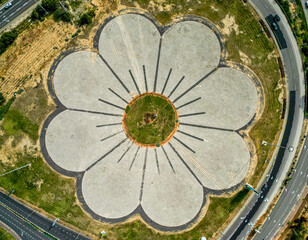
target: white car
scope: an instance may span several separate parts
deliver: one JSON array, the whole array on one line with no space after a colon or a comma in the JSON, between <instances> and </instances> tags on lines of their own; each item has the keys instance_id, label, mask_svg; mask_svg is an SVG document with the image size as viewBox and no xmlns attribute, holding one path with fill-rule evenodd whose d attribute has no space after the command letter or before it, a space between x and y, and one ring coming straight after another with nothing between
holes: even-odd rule
<instances>
[{"instance_id":1,"label":"white car","mask_svg":"<svg viewBox=\"0 0 308 240\"><path fill-rule=\"evenodd\" d=\"M6 4L4 8L7 9L11 7L12 5L12 3L10 2Z\"/></svg>"},{"instance_id":2,"label":"white car","mask_svg":"<svg viewBox=\"0 0 308 240\"><path fill-rule=\"evenodd\" d=\"M305 4L306 8L308 8L308 1L306 1Z\"/></svg>"}]
</instances>

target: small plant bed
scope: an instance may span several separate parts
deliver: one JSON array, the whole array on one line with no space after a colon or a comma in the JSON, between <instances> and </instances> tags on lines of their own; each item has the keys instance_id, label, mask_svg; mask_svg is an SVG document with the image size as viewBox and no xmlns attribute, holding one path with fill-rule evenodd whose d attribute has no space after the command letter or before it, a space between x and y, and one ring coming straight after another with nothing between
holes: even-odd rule
<instances>
[{"instance_id":1,"label":"small plant bed","mask_svg":"<svg viewBox=\"0 0 308 240\"><path fill-rule=\"evenodd\" d=\"M153 93L148 93L139 95L132 100L127 106L124 115L122 123L126 133L130 139L138 145L147 147L152 146L159 146L169 141L172 137L176 130L178 126L178 115L176 110L172 103L164 96L159 94Z\"/></svg>"}]
</instances>

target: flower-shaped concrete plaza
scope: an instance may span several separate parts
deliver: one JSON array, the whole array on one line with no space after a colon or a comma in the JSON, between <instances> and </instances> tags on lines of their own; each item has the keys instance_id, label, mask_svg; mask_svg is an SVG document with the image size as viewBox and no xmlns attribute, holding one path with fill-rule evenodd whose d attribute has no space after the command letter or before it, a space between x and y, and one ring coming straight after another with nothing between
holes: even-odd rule
<instances>
[{"instance_id":1,"label":"flower-shaped concrete plaza","mask_svg":"<svg viewBox=\"0 0 308 240\"><path fill-rule=\"evenodd\" d=\"M177 22L167 27L161 27L149 16L133 13L120 15L104 23L95 39L95 51L67 51L56 60L50 72L49 89L58 106L57 110L45 121L41 136L41 144L44 157L51 166L62 174L77 177L77 195L85 210L98 220L110 222L121 222L138 213L147 223L160 230L179 230L187 227L198 218L209 194L221 195L242 185L249 169L251 157L249 144L245 142L242 134L255 118L259 99L256 81L240 70L226 66L223 57L223 44L216 28L204 19L191 17ZM138 95L154 92L164 96L173 104L176 110L178 127L166 142L149 147L134 143L124 130L123 117L128 104Z\"/></svg>"}]
</instances>

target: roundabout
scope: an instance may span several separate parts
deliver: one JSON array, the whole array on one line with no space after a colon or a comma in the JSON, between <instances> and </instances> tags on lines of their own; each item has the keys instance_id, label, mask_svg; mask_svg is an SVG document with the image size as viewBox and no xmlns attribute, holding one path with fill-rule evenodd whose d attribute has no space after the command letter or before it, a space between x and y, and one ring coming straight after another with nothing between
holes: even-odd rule
<instances>
[{"instance_id":1,"label":"roundabout","mask_svg":"<svg viewBox=\"0 0 308 240\"><path fill-rule=\"evenodd\" d=\"M198 221L204 214L211 195L223 196L238 190L243 184L247 176L252 173L254 166L254 144L249 137L249 130L262 113L263 103L262 87L254 73L244 66L226 62L224 45L220 33L213 24L203 18L193 17L185 18L168 26L161 26L149 14L127 13L108 19L98 31L94 41L94 47L91 51L81 50L69 50L60 55L51 68L49 76L49 90L59 108L45 121L41 135L43 140L42 151L47 162L60 173L77 178L77 196L83 207L95 219L105 222L122 222L137 214L151 226L161 231L177 231L185 229Z\"/></svg>"}]
</instances>

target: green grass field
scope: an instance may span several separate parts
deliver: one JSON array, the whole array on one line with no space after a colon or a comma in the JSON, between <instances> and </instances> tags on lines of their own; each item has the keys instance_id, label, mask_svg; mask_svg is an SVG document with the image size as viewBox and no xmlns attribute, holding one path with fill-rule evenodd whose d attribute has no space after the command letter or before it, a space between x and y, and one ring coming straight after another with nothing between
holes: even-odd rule
<instances>
[{"instance_id":1,"label":"green grass field","mask_svg":"<svg viewBox=\"0 0 308 240\"><path fill-rule=\"evenodd\" d=\"M155 144L164 141L171 133L175 127L175 113L173 108L171 104L164 98L160 96L152 95L144 95L132 102L126 116L126 125L130 136L138 142L145 144ZM145 121L145 114L152 115L156 114L158 116L152 121Z\"/></svg>"},{"instance_id":2,"label":"green grass field","mask_svg":"<svg viewBox=\"0 0 308 240\"><path fill-rule=\"evenodd\" d=\"M3 240L15 240L15 238L8 232L7 231L7 230L2 227L0 227L0 239Z\"/></svg>"}]
</instances>

